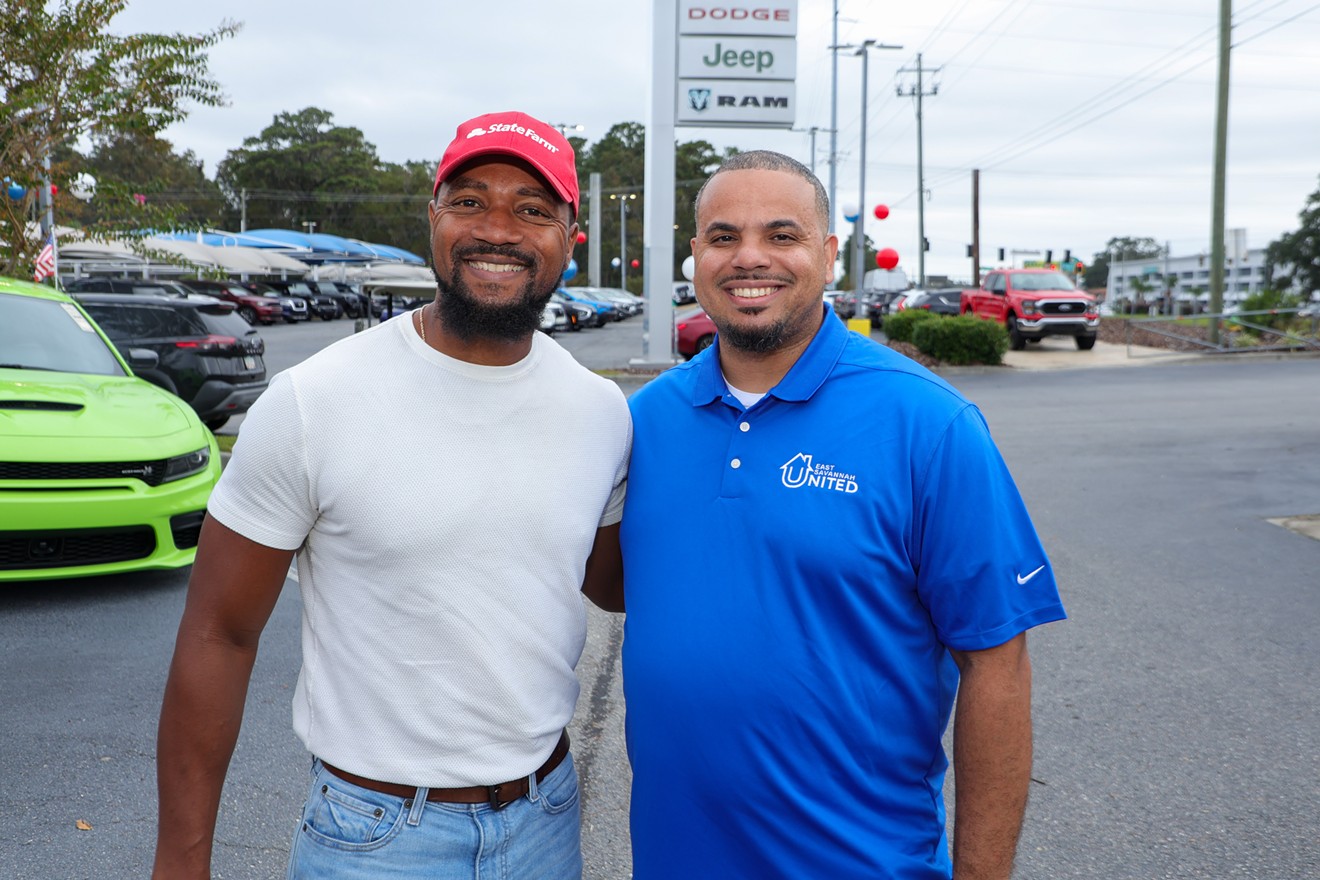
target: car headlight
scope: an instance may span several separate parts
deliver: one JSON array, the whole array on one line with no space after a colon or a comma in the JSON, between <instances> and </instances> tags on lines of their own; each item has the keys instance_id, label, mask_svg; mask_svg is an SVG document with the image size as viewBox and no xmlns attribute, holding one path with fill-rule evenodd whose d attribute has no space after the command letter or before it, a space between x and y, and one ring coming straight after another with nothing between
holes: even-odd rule
<instances>
[{"instance_id":1,"label":"car headlight","mask_svg":"<svg viewBox=\"0 0 1320 880\"><path fill-rule=\"evenodd\" d=\"M184 478L203 471L208 467L210 458L210 447L204 447L192 452L171 458L166 461L165 472L162 483L168 482Z\"/></svg>"},{"instance_id":2,"label":"car headlight","mask_svg":"<svg viewBox=\"0 0 1320 880\"><path fill-rule=\"evenodd\" d=\"M1022 306L1025 313L1036 313L1038 310L1038 305L1037 301L1031 300L1023 300Z\"/></svg>"}]
</instances>

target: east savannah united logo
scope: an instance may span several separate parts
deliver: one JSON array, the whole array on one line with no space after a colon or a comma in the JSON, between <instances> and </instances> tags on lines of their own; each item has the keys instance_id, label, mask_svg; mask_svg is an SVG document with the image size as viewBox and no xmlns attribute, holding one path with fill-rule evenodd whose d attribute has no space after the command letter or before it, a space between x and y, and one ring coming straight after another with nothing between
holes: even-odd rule
<instances>
[{"instance_id":1,"label":"east savannah united logo","mask_svg":"<svg viewBox=\"0 0 1320 880\"><path fill-rule=\"evenodd\" d=\"M852 494L856 493L859 487L854 474L841 472L833 464L814 464L812 454L798 453L781 467L781 480L784 486L791 489L802 488L818 488Z\"/></svg>"},{"instance_id":2,"label":"east savannah united logo","mask_svg":"<svg viewBox=\"0 0 1320 880\"><path fill-rule=\"evenodd\" d=\"M711 89L700 88L688 89L689 103L693 110L700 112L707 109L711 93Z\"/></svg>"}]
</instances>

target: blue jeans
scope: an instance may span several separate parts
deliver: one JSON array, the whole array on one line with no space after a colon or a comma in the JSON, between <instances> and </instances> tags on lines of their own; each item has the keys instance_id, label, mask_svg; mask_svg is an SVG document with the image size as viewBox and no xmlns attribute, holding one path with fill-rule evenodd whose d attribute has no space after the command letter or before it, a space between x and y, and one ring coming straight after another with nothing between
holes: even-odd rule
<instances>
[{"instance_id":1,"label":"blue jeans","mask_svg":"<svg viewBox=\"0 0 1320 880\"><path fill-rule=\"evenodd\" d=\"M542 783L533 785L528 795L496 811L486 804L457 804L399 798L355 786L327 772L318 760L313 764L312 783L290 854L288 880L372 880L424 878L431 880L580 880L582 872L578 778L570 753Z\"/></svg>"}]
</instances>

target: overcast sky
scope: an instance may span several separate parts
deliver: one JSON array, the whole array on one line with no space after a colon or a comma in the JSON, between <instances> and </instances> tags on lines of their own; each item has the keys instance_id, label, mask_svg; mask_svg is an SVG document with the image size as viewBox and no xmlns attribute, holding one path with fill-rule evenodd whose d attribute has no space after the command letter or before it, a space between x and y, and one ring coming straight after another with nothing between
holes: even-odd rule
<instances>
[{"instance_id":1,"label":"overcast sky","mask_svg":"<svg viewBox=\"0 0 1320 880\"><path fill-rule=\"evenodd\" d=\"M1212 0L926 0L922 3L838 0L840 43L872 39L904 48L870 54L866 211L881 203L891 206L890 219L867 224L875 243L897 249L910 277L917 267L917 136L914 98L895 96L896 86L911 90L918 51L939 92L923 101L927 274L970 275L971 168L980 168L982 263L993 263L997 249L1071 251L1087 259L1113 236L1149 237L1169 242L1175 255L1209 251L1218 11ZM118 32L199 32L228 19L242 22L244 30L212 51L211 69L232 100L226 108L200 110L165 134L180 149L194 150L212 176L218 161L282 112L316 106L333 112L336 124L359 127L385 161L436 160L460 120L495 109L522 109L551 123L581 124L589 142L620 121L647 122L651 3L622 0L515 0L291 4L262 0L189 5L172 0L133 0L113 26ZM1236 0L1233 36L1226 227L1245 229L1249 247L1260 247L1297 226L1297 213L1320 182L1320 5L1315 0ZM796 127L830 128L832 0L799 0ZM838 204L857 201L862 62L842 51L838 59ZM811 163L810 135L791 131L678 128L678 138L749 149L774 148ZM816 171L828 183L829 134L816 134Z\"/></svg>"}]
</instances>

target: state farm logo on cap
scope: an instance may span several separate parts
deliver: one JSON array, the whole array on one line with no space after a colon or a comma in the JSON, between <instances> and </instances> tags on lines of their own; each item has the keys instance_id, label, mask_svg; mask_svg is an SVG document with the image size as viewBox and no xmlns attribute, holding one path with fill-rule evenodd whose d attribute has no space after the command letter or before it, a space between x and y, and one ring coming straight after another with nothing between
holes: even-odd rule
<instances>
[{"instance_id":1,"label":"state farm logo on cap","mask_svg":"<svg viewBox=\"0 0 1320 880\"><path fill-rule=\"evenodd\" d=\"M480 155L497 154L511 155L527 161L545 178L559 196L570 204L575 213L578 209L579 194L573 149L561 132L523 113L509 112L486 115L473 119L459 126L457 135L447 148L438 167L433 196L448 176L460 165ZM463 133L468 124L471 129Z\"/></svg>"}]
</instances>

